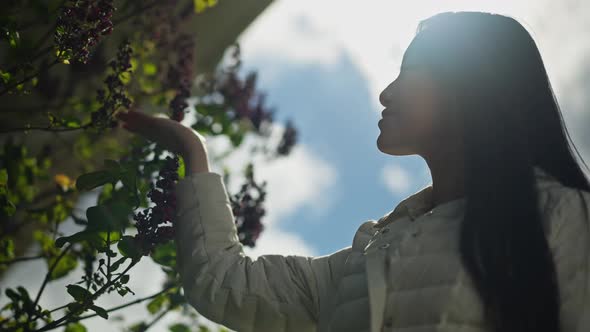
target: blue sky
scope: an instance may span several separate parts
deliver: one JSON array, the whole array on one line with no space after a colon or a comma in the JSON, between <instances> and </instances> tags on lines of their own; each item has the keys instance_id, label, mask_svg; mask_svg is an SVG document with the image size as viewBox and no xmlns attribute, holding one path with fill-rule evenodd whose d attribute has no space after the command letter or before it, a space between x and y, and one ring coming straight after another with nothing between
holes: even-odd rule
<instances>
[{"instance_id":1,"label":"blue sky","mask_svg":"<svg viewBox=\"0 0 590 332\"><path fill-rule=\"evenodd\" d=\"M266 228L254 249L246 248L246 253L253 257L264 254L325 255L350 245L356 228L367 219L377 219L393 209L399 201L432 181L426 165L418 156L391 156L381 153L376 146L379 129L377 125L382 108L378 102L378 95L397 75L402 54L412 37L419 20L441 11L452 10L481 10L511 15L520 21L532 32L540 50L570 133L586 160L590 160L590 138L584 126L590 119L588 108L590 101L588 94L590 66L590 24L586 17L590 9L590 3L582 1L434 1L417 1L399 6L396 1L380 0L365 2L336 0L275 1L240 37L244 73L255 69L258 73L258 89L267 93L266 104L277 109L275 140L279 138L284 120L293 118L301 139L289 157L271 162L255 157L257 181L268 181ZM150 260L142 260L131 276L130 286L140 297L159 291L163 273ZM20 284L35 290L46 270L45 265L40 262L12 269L4 281L8 285ZM63 287L80 279L76 276L63 279L49 285L41 304L52 308L62 304ZM248 137L243 147L229 156L223 163L236 175L250 158L249 148L256 143L256 137ZM90 331L119 329L120 324L98 318L86 321ZM148 315L142 305L121 312L127 325ZM223 138L207 138L210 154L220 153L230 144ZM167 331L166 326L179 318L170 314L153 327L151 331ZM120 296L100 298L99 306L110 307L121 303ZM94 204L95 197L88 195L80 201L78 208L83 209ZM238 181L229 184L228 191L237 191ZM211 166L214 171L221 171L220 163Z\"/></svg>"},{"instance_id":2,"label":"blue sky","mask_svg":"<svg viewBox=\"0 0 590 332\"><path fill-rule=\"evenodd\" d=\"M279 107L278 119L294 118L300 134L299 144L306 146L313 155L320 156L322 161L330 165L337 179L323 191L323 195L330 197L329 204L318 213L311 213L303 205L278 221L282 229L299 235L321 255L330 253L350 244L355 231L360 223L368 219L377 219L390 210L403 195L430 180L419 171L424 167L422 160L416 157L396 158L400 168L417 171L417 175L404 192L392 194L383 178L383 169L392 157L383 154L377 149L376 140L379 134L377 123L380 117L371 103L372 96L368 90L366 80L346 49L342 48L339 52L334 62L326 65L311 63L294 64L284 60L274 58L258 57L246 62L253 68L266 68L277 71L273 77L266 81L264 73L260 73L260 88L269 91L268 103ZM307 181L312 185L313 178L298 178L297 181ZM269 203L267 209L274 209ZM264 179L264 174L260 172L260 177Z\"/></svg>"},{"instance_id":3,"label":"blue sky","mask_svg":"<svg viewBox=\"0 0 590 332\"><path fill-rule=\"evenodd\" d=\"M545 12L529 6L530 2L498 1L492 4L481 1L421 1L412 6L397 7L386 1L376 1L364 6L354 6L339 2L283 2L274 3L240 38L245 71L258 71L258 88L268 93L267 104L277 107L277 120L293 118L301 136L294 160L284 162L283 169L260 162L257 177L270 182L267 220L268 232L262 234L257 248L248 252L253 256L268 253L325 255L349 245L358 226L367 219L377 219L391 210L404 198L429 184L432 179L423 159L417 156L393 156L382 154L375 145L380 129L376 126L383 108L378 101L378 94L397 76L403 52L413 37L419 20L445 10L481 10L510 15L520 21L532 34L540 49L564 116L576 143L586 155L588 144L584 144L582 127L576 128L577 119L586 117L584 91L579 68L585 65L583 54L588 54L588 43L581 35L590 26L576 17L578 2L572 1L558 5L548 2ZM233 169L245 156L239 152L225 165ZM291 185L308 194L307 198L290 192ZM573 35L571 39L562 39L564 30ZM293 241L291 246L286 246L283 236ZM275 204L274 195L281 197L281 204Z\"/></svg>"}]
</instances>

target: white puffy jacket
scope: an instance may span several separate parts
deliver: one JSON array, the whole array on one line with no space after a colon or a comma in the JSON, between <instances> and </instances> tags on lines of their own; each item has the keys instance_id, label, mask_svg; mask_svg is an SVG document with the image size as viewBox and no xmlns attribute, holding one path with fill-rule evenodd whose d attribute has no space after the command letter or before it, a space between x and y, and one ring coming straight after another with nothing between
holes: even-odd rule
<instances>
[{"instance_id":1,"label":"white puffy jacket","mask_svg":"<svg viewBox=\"0 0 590 332\"><path fill-rule=\"evenodd\" d=\"M352 245L325 256L309 257L294 255L263 255L255 259L246 256L239 241L227 192L220 174L214 172L192 173L176 183L177 211L176 232L178 268L187 300L201 314L207 318L239 332L376 331L423 332L490 331L483 319L482 304L460 262L458 250L458 228L465 202L464 198L444 203L430 209L431 185L409 196L378 220L368 220L362 223L354 236ZM556 262L561 298L562 332L590 332L590 193L565 186L536 166L535 170L546 233Z\"/></svg>"}]
</instances>

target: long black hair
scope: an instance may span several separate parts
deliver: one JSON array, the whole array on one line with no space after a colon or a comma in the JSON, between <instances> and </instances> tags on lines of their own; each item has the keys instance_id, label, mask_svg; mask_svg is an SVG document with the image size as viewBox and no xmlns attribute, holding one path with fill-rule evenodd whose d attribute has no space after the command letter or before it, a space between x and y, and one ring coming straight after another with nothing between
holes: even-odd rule
<instances>
[{"instance_id":1,"label":"long black hair","mask_svg":"<svg viewBox=\"0 0 590 332\"><path fill-rule=\"evenodd\" d=\"M559 331L559 291L554 261L543 229L533 166L538 166L567 186L590 191L590 185L572 151L571 145L583 162L565 127L557 101L552 89L539 51L531 35L517 20L503 15L481 12L443 12L420 21L416 34L405 55L420 59L451 96L448 116L458 116L463 122L466 209L460 233L460 252L462 261L484 305L486 319L497 332L526 332Z\"/></svg>"}]
</instances>

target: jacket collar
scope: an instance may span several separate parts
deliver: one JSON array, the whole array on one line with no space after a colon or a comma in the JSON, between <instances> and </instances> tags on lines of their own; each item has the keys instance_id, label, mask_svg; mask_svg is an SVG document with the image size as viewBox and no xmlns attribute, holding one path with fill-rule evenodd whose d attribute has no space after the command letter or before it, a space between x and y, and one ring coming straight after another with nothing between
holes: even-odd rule
<instances>
[{"instance_id":1,"label":"jacket collar","mask_svg":"<svg viewBox=\"0 0 590 332\"><path fill-rule=\"evenodd\" d=\"M385 216L379 219L375 227L382 227L390 221L398 217L408 216L412 221L425 213L429 212L433 215L451 217L459 215L464 209L466 202L466 198L464 197L443 203L438 205L433 208L432 203L432 193L433 187L431 182L429 185L412 194L403 200L389 213ZM541 188L557 181L557 179L542 169L538 166L534 166L534 172L539 188Z\"/></svg>"}]
</instances>

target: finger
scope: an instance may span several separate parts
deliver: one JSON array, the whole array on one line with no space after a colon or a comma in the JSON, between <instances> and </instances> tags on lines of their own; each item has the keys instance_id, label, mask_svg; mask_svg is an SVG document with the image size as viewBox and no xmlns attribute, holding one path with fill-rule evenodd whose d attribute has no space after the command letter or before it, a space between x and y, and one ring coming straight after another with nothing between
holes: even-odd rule
<instances>
[{"instance_id":1,"label":"finger","mask_svg":"<svg viewBox=\"0 0 590 332\"><path fill-rule=\"evenodd\" d=\"M122 111L121 111L117 113L116 112L115 116L118 120L119 119L123 120L128 118L128 112Z\"/></svg>"},{"instance_id":2,"label":"finger","mask_svg":"<svg viewBox=\"0 0 590 332\"><path fill-rule=\"evenodd\" d=\"M137 129L144 127L150 127L153 123L153 118L150 116L140 112L131 111L127 112L121 112L116 115L117 119L124 121L128 127L132 128Z\"/></svg>"}]
</instances>

